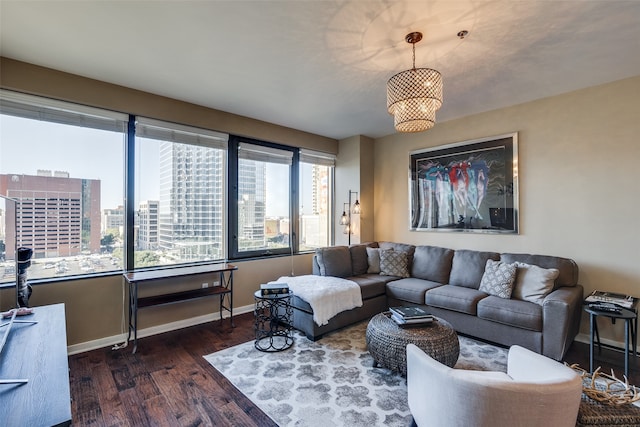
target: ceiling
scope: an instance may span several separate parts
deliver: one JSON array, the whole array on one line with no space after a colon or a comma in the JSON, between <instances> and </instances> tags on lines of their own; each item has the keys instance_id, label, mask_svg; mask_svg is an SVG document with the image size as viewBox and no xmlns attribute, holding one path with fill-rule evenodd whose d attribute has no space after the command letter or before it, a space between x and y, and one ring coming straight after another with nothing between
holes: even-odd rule
<instances>
[{"instance_id":1,"label":"ceiling","mask_svg":"<svg viewBox=\"0 0 640 427\"><path fill-rule=\"evenodd\" d=\"M395 73L412 67L411 45L403 40L410 31L421 31L425 37L416 46L416 66L439 69L444 78L444 103L436 118L440 122L624 78L640 75L640 1L592 0L486 1L482 0L404 1L379 0L145 1L24 1L0 0L0 52L3 56L165 96L333 138L363 135L375 138L394 133L393 118L386 112L386 81ZM464 40L456 37L461 29L470 33Z\"/></svg>"}]
</instances>

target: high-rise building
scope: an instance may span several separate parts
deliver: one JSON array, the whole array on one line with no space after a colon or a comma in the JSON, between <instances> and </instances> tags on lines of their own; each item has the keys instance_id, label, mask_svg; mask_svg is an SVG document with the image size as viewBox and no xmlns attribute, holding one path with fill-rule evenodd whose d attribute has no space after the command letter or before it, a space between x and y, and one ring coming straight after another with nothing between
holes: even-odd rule
<instances>
[{"instance_id":1,"label":"high-rise building","mask_svg":"<svg viewBox=\"0 0 640 427\"><path fill-rule=\"evenodd\" d=\"M224 151L201 146L162 142L160 146L160 187L158 241L159 248L165 250L179 260L219 259L223 257L223 226L224 202L223 198L224 180Z\"/></svg>"},{"instance_id":2,"label":"high-rise building","mask_svg":"<svg viewBox=\"0 0 640 427\"><path fill-rule=\"evenodd\" d=\"M312 165L312 197L313 213L322 215L326 214L329 205L329 173L330 169L325 166L319 165Z\"/></svg>"},{"instance_id":3,"label":"high-rise building","mask_svg":"<svg viewBox=\"0 0 640 427\"><path fill-rule=\"evenodd\" d=\"M11 174L0 174L0 193L18 201L16 217L16 245L32 248L34 258L59 257L77 255L83 253L99 253L101 226L100 199L101 185L100 180L70 178L67 172L39 170L37 175ZM7 252L14 251L12 239L8 239Z\"/></svg>"},{"instance_id":4,"label":"high-rise building","mask_svg":"<svg viewBox=\"0 0 640 427\"><path fill-rule=\"evenodd\" d=\"M266 162L247 160L243 160L239 162L238 195L239 202L238 211L238 218L239 246L244 250L249 250L252 248L262 248L266 246L265 228L266 206Z\"/></svg>"},{"instance_id":5,"label":"high-rise building","mask_svg":"<svg viewBox=\"0 0 640 427\"><path fill-rule=\"evenodd\" d=\"M143 250L154 250L158 249L158 226L159 222L158 218L159 206L159 201L144 201L139 203L138 214L138 222L137 220L138 229L137 248Z\"/></svg>"}]
</instances>

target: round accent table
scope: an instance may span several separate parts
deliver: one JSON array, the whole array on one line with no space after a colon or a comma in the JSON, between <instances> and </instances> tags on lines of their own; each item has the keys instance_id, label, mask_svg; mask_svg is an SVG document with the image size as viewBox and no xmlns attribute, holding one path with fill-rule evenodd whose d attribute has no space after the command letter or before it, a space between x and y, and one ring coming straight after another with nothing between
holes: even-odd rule
<instances>
[{"instance_id":1,"label":"round accent table","mask_svg":"<svg viewBox=\"0 0 640 427\"><path fill-rule=\"evenodd\" d=\"M254 345L257 350L265 352L274 352L286 350L292 346L293 342L293 336L291 330L291 323L293 309L290 303L292 294L262 295L260 290L254 293L255 307L254 313L255 317L255 341Z\"/></svg>"},{"instance_id":2,"label":"round accent table","mask_svg":"<svg viewBox=\"0 0 640 427\"><path fill-rule=\"evenodd\" d=\"M440 362L450 367L456 364L459 354L459 341L455 331L448 322L434 316L434 321L425 325L406 327L400 327L390 318L388 313L379 313L369 321L366 332L366 341L369 352L377 365L399 372L406 377L407 364L406 359L406 345L412 343Z\"/></svg>"}]
</instances>

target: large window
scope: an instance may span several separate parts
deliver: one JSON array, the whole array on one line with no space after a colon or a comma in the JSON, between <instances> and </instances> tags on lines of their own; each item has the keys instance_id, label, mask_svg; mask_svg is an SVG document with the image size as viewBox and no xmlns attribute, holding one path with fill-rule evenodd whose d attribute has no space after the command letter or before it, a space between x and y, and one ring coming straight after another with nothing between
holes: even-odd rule
<instances>
[{"instance_id":1,"label":"large window","mask_svg":"<svg viewBox=\"0 0 640 427\"><path fill-rule=\"evenodd\" d=\"M291 230L296 228L291 224L292 212L292 179L295 149L233 137L231 141L230 150L234 153L231 157L237 166L232 179L232 192L236 202L231 208L232 224L231 254L236 257L256 256L292 252Z\"/></svg>"},{"instance_id":2,"label":"large window","mask_svg":"<svg viewBox=\"0 0 640 427\"><path fill-rule=\"evenodd\" d=\"M171 264L221 260L225 258L225 191L227 135L215 132L142 118L138 118L136 127L135 168L134 264L136 268Z\"/></svg>"},{"instance_id":3,"label":"large window","mask_svg":"<svg viewBox=\"0 0 640 427\"><path fill-rule=\"evenodd\" d=\"M335 162L334 156L328 154L306 150L301 150L300 155L299 186L299 228L300 232L299 251L306 251L331 245L331 233L333 174Z\"/></svg>"},{"instance_id":4,"label":"large window","mask_svg":"<svg viewBox=\"0 0 640 427\"><path fill-rule=\"evenodd\" d=\"M27 274L30 279L45 278L119 270L123 265L122 257L113 252L122 245L122 217L108 218L105 212L122 211L124 180L124 131L128 117L122 114L9 92L2 91L0 122L0 194L17 201L15 240L4 241L5 251L0 282L13 282L14 245L31 248L33 252L32 262Z\"/></svg>"},{"instance_id":5,"label":"large window","mask_svg":"<svg viewBox=\"0 0 640 427\"><path fill-rule=\"evenodd\" d=\"M187 263L210 262L296 253L330 245L332 241L332 214L334 156L294 147L223 134L218 132L7 91L0 89L0 194L15 201L15 214L8 218L6 210L0 207L0 283L15 282L15 251L19 246L33 249L32 263L27 273L29 279L51 279Z\"/></svg>"}]
</instances>

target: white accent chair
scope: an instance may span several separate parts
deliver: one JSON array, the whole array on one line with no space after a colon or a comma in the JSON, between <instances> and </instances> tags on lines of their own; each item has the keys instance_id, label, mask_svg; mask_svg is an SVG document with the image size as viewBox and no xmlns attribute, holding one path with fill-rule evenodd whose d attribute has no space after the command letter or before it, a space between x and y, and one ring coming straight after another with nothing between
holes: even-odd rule
<instances>
[{"instance_id":1,"label":"white accent chair","mask_svg":"<svg viewBox=\"0 0 640 427\"><path fill-rule=\"evenodd\" d=\"M582 393L582 378L570 368L556 361L519 346L509 348L507 373L453 369L435 360L413 344L407 344L407 379L409 408L418 427L575 427Z\"/></svg>"}]
</instances>

